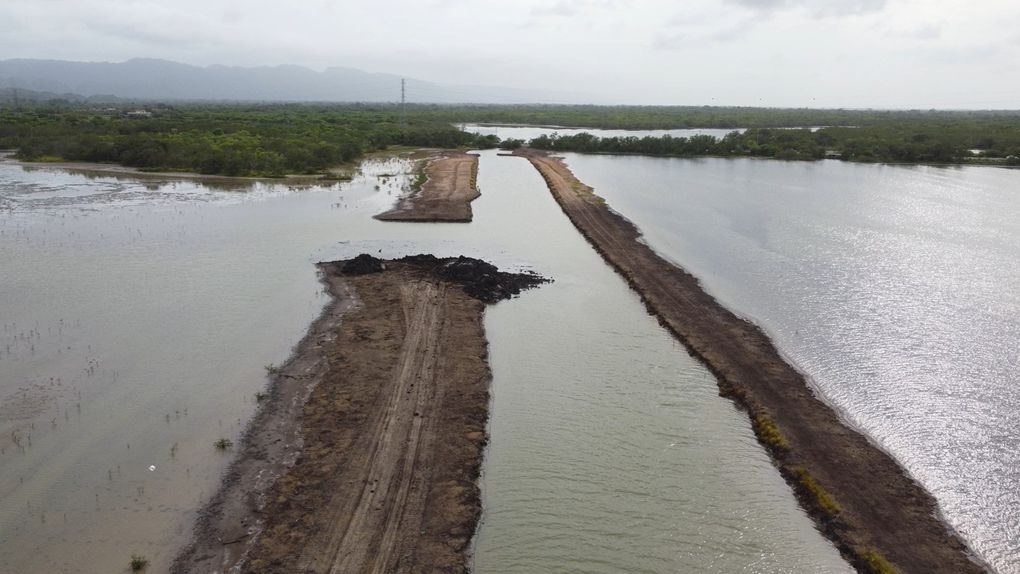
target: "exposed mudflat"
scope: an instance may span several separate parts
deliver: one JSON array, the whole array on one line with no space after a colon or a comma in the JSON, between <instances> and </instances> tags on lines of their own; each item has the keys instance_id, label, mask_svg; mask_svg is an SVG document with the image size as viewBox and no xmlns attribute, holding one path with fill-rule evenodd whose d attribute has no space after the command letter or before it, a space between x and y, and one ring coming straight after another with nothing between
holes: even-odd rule
<instances>
[{"instance_id":1,"label":"exposed mudflat","mask_svg":"<svg viewBox=\"0 0 1020 574\"><path fill-rule=\"evenodd\" d=\"M576 179L561 160L533 150L519 150L541 173L560 206L585 237L642 297L650 311L716 375L722 393L747 409L758 438L768 448L779 469L823 531L834 542L846 558L861 571L879 571L886 564L905 572L981 572L985 569L974 561L964 543L938 518L936 500L905 473L888 454L871 444L864 436L843 424L836 413L813 394L802 374L789 365L757 326L732 314L703 290L696 278L662 258L640 240L640 230L612 210L592 190Z\"/></svg>"},{"instance_id":2,"label":"exposed mudflat","mask_svg":"<svg viewBox=\"0 0 1020 574\"><path fill-rule=\"evenodd\" d=\"M468 258L439 259L424 255L387 262L363 255L351 260L319 264L333 300L288 361L274 377L272 394L256 418L223 488L211 503L197 529L194 543L175 561L174 572L467 572L469 544L481 512L477 481L485 442L490 376L482 318L485 302L496 302L543 281L534 275L503 273L484 262Z\"/></svg>"},{"instance_id":3,"label":"exposed mudflat","mask_svg":"<svg viewBox=\"0 0 1020 574\"><path fill-rule=\"evenodd\" d=\"M470 222L472 218L471 202L480 195L476 187L478 156L456 151L442 151L428 161L424 169L425 180L419 191L399 200L394 208L375 216L378 220L393 221L436 222Z\"/></svg>"}]
</instances>

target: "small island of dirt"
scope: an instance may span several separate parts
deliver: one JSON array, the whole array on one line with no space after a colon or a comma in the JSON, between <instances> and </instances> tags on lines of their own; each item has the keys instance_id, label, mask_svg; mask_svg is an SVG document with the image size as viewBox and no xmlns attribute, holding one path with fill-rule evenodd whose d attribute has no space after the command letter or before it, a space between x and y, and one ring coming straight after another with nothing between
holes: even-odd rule
<instances>
[{"instance_id":1,"label":"small island of dirt","mask_svg":"<svg viewBox=\"0 0 1020 574\"><path fill-rule=\"evenodd\" d=\"M482 316L486 304L508 298L545 281L536 275L502 272L486 262L463 257L442 259L424 254L387 262L364 254L353 259L320 264L323 280L334 298L284 367L274 371L270 396L253 421L240 453L224 484L199 521L193 542L178 558L171 571L194 573L224 572L381 573L468 572L468 548L481 512L477 480L486 439L490 375Z\"/></svg>"},{"instance_id":2,"label":"small island of dirt","mask_svg":"<svg viewBox=\"0 0 1020 574\"><path fill-rule=\"evenodd\" d=\"M376 219L387 221L433 222L470 222L472 218L471 202L481 195L476 188L478 162L478 155L455 151L444 151L426 163L422 175L425 179L418 191L400 199L394 208L375 216Z\"/></svg>"}]
</instances>

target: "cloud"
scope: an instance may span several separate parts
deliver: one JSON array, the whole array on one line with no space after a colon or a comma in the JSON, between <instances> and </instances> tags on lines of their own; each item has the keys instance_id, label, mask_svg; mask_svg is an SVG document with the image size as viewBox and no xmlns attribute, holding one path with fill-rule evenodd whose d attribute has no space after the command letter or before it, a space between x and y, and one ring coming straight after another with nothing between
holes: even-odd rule
<instances>
[{"instance_id":1,"label":"cloud","mask_svg":"<svg viewBox=\"0 0 1020 574\"><path fill-rule=\"evenodd\" d=\"M887 0L723 0L729 4L738 5L756 11L765 13L784 10L802 9L812 16L818 18L863 15L881 11L887 6Z\"/></svg>"},{"instance_id":2,"label":"cloud","mask_svg":"<svg viewBox=\"0 0 1020 574\"><path fill-rule=\"evenodd\" d=\"M667 19L664 26L656 36L651 47L662 50L681 50L704 45L708 43L730 42L738 40L746 36L768 18L769 14L747 13L738 14L724 7L711 7L703 6L698 9L686 10Z\"/></svg>"},{"instance_id":3,"label":"cloud","mask_svg":"<svg viewBox=\"0 0 1020 574\"><path fill-rule=\"evenodd\" d=\"M652 41L652 47L661 50L685 50L693 48L703 47L706 43L720 43L731 42L741 39L758 25L752 21L732 23L713 29L702 31L684 31L676 33L661 33Z\"/></svg>"},{"instance_id":4,"label":"cloud","mask_svg":"<svg viewBox=\"0 0 1020 574\"><path fill-rule=\"evenodd\" d=\"M888 32L890 36L894 37L918 40L936 40L942 37L942 30L940 26L932 24L922 24L917 26L908 28L893 29Z\"/></svg>"},{"instance_id":5,"label":"cloud","mask_svg":"<svg viewBox=\"0 0 1020 574\"><path fill-rule=\"evenodd\" d=\"M532 17L554 16L568 17L582 15L592 10L605 9L611 9L617 7L621 2L614 0L560 0L552 4L544 4L532 7L531 12Z\"/></svg>"}]
</instances>

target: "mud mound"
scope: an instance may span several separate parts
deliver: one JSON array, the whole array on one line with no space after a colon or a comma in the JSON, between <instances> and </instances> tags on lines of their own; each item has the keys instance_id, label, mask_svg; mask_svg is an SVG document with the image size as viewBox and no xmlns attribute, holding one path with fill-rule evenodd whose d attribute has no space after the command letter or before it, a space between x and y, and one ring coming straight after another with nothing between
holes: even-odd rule
<instances>
[{"instance_id":1,"label":"mud mound","mask_svg":"<svg viewBox=\"0 0 1020 574\"><path fill-rule=\"evenodd\" d=\"M431 272L451 282L460 284L467 295L487 303L492 303L515 296L524 290L540 285L548 280L536 274L530 273L516 273L502 272L495 266L482 260L461 256L454 258L438 258L432 255L422 255L406 256L396 261Z\"/></svg>"},{"instance_id":2,"label":"mud mound","mask_svg":"<svg viewBox=\"0 0 1020 574\"><path fill-rule=\"evenodd\" d=\"M346 275L361 275L378 272L384 270L385 266L383 261L368 254L361 254L350 260L344 261L341 267L341 272Z\"/></svg>"},{"instance_id":3,"label":"mud mound","mask_svg":"<svg viewBox=\"0 0 1020 574\"><path fill-rule=\"evenodd\" d=\"M464 256L444 258L439 258L429 254L419 254L393 260L391 268L402 266L418 272L431 275L449 282L460 285L465 293L471 297L489 304L513 297L526 289L535 287L550 280L533 273L513 273L500 271L496 266L484 261ZM323 264L331 266L343 275L355 276L379 272L386 270L388 261L376 258L368 254L362 254L352 259Z\"/></svg>"}]
</instances>

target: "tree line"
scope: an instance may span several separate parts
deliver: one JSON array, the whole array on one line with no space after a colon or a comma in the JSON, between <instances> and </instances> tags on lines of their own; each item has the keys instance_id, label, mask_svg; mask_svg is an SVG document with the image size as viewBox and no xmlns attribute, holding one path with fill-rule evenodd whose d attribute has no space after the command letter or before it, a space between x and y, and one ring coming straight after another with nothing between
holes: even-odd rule
<instances>
[{"instance_id":1,"label":"tree line","mask_svg":"<svg viewBox=\"0 0 1020 574\"><path fill-rule=\"evenodd\" d=\"M588 133L564 136L544 135L527 142L530 147L547 150L595 153L620 153L679 157L712 156L729 157L733 156L762 157L791 160L815 160L829 158L866 162L915 163L954 163L977 162L1020 164L1020 129L989 129L977 127L892 123L868 126L809 129L754 128L743 131L734 131L721 138L705 135L686 137L597 137ZM519 141L507 141L505 147L515 147L525 144Z\"/></svg>"},{"instance_id":2,"label":"tree line","mask_svg":"<svg viewBox=\"0 0 1020 574\"><path fill-rule=\"evenodd\" d=\"M468 134L439 119L417 116L402 126L400 110L394 106L232 105L157 105L138 110L133 107L94 107L61 102L16 109L12 107L0 108L0 149L15 149L17 159L113 162L132 167L156 170L178 170L233 176L281 176L287 174L314 174L360 158L364 153L394 146L457 148L484 148L498 145L498 138Z\"/></svg>"},{"instance_id":3,"label":"tree line","mask_svg":"<svg viewBox=\"0 0 1020 574\"><path fill-rule=\"evenodd\" d=\"M501 145L509 148L526 143L467 133L455 126L467 122L551 124L598 128L748 128L722 137L596 137L590 134L541 136L527 144L540 149L597 153L628 153L665 156L743 156L809 160L833 157L854 161L954 163L980 161L1017 163L1020 152L1020 112L979 111L975 112L772 109L705 107L450 105L344 104L106 104L55 100L17 105L0 103L0 149L14 149L19 159L112 162L143 169L192 171L233 176L274 176L321 173L334 166L356 160L366 153L394 146L485 149Z\"/></svg>"}]
</instances>

